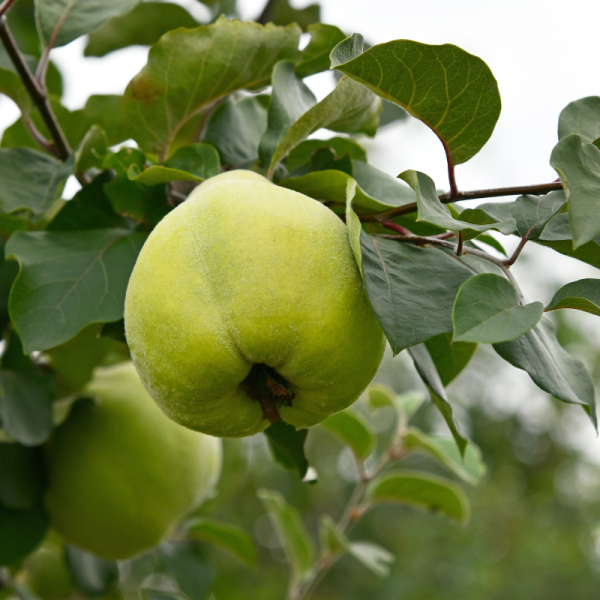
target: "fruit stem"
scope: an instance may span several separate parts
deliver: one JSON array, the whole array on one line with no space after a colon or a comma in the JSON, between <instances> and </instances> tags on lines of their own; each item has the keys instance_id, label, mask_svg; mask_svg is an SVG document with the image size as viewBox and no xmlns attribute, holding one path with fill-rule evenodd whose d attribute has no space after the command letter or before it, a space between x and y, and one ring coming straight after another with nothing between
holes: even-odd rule
<instances>
[{"instance_id":1,"label":"fruit stem","mask_svg":"<svg viewBox=\"0 0 600 600\"><path fill-rule=\"evenodd\" d=\"M247 395L250 399L259 403L263 411L263 418L268 420L273 423L281 419L278 409L279 405L290 406L291 408L295 394L288 389L289 383L284 379L273 369L263 364L254 364L250 372L244 381L246 389Z\"/></svg>"}]
</instances>

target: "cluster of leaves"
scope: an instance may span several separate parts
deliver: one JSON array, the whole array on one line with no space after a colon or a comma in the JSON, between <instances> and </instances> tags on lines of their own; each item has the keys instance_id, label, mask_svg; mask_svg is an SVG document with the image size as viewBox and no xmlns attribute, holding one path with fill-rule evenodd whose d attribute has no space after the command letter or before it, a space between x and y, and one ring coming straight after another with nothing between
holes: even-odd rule
<instances>
[{"instance_id":1,"label":"cluster of leaves","mask_svg":"<svg viewBox=\"0 0 600 600\"><path fill-rule=\"evenodd\" d=\"M181 7L169 3L77 0L68 2L18 0L1 27L7 52L0 51L0 91L18 104L22 117L4 132L0 150L0 235L4 251L0 263L0 316L5 348L0 373L1 476L0 480L0 565L18 562L42 539L48 525L41 503L44 484L41 448L84 390L96 365L128 357L122 319L125 291L136 257L151 229L199 183L225 170L248 168L264 174L280 186L298 191L324 203L344 219L369 300L395 355L406 349L451 431L458 450L412 429L402 429L391 450L396 459L414 447L430 453L468 482L470 449L454 418L445 388L469 362L479 343L491 344L500 357L528 373L539 387L563 401L582 405L595 423L595 388L583 364L563 351L543 311L570 308L600 314L600 284L592 279L567 284L547 305L525 302L509 269L519 253L505 261L483 251L481 244L503 253L503 246L489 232L516 236L543 245L588 264L600 267L600 194L599 98L587 98L570 104L559 117L559 141L550 159L564 187L544 196L524 195L509 203L485 203L471 210L447 204L459 199L453 168L473 157L490 138L502 107L496 81L484 61L452 45L434 46L401 39L365 49L360 35L347 36L335 26L318 23L318 6L296 11L285 1L267 3L266 25L232 20L234 5L209 2L216 20L202 27ZM69 111L60 104L61 78L49 61L51 50L89 32L86 55L100 56L132 44L152 45L146 66L129 84L122 96L92 96L81 110ZM427 124L442 142L449 169L451 193L439 196L434 182L424 173L405 171L396 180L370 165L356 135L374 136L380 126L409 114ZM464 497L455 484L413 472L386 474L377 479L366 473L361 498L370 503L391 500L437 509L462 522L468 516ZM314 554L294 511L276 493L260 495L286 541L295 586L308 585L315 571ZM342 526L323 522L321 565L346 550L381 572L386 554L363 543L349 542ZM276 459L306 476L308 467L303 448L306 434L277 422L266 432ZM343 412L323 424L351 446L362 465L373 449L372 435L354 412ZM333 91L319 103L303 79L332 68L340 76ZM77 176L83 188L68 202L60 198L67 178ZM201 537L224 544L229 535L205 524ZM340 134L325 140L307 139L320 128ZM308 45L299 51L302 30L311 35ZM13 60L16 47L24 51L21 67ZM9 30L15 33L16 46L6 37Z\"/></svg>"}]
</instances>

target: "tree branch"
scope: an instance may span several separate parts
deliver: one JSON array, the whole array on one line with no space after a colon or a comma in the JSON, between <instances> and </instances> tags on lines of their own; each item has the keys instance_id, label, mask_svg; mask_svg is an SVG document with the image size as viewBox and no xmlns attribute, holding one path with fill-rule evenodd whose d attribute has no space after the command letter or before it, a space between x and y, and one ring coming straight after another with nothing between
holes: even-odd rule
<instances>
[{"instance_id":1,"label":"tree branch","mask_svg":"<svg viewBox=\"0 0 600 600\"><path fill-rule=\"evenodd\" d=\"M454 164L447 143L442 140L442 142L446 156L447 163L448 167L448 174L450 189L450 198L454 198L459 194L458 189L456 181Z\"/></svg>"},{"instance_id":2,"label":"tree branch","mask_svg":"<svg viewBox=\"0 0 600 600\"><path fill-rule=\"evenodd\" d=\"M7 13L16 0L5 0L0 6L0 17L1 17Z\"/></svg>"},{"instance_id":3,"label":"tree branch","mask_svg":"<svg viewBox=\"0 0 600 600\"><path fill-rule=\"evenodd\" d=\"M544 195L550 192L563 189L562 183L560 181L551 183L523 186L518 186L461 192L457 192L456 196L452 196L452 193L439 195L439 200L445 204L456 202L463 200L470 200L514 195L531 194ZM379 213L359 214L359 219L363 222L382 221L418 211L417 203L411 203L401 206Z\"/></svg>"},{"instance_id":4,"label":"tree branch","mask_svg":"<svg viewBox=\"0 0 600 600\"><path fill-rule=\"evenodd\" d=\"M6 22L6 16L0 17L0 38L13 62L17 71L41 114L45 124L49 131L56 147L58 156L63 160L67 159L71 155L72 150L55 116L49 103L46 91L39 84L33 75L19 50Z\"/></svg>"}]
</instances>

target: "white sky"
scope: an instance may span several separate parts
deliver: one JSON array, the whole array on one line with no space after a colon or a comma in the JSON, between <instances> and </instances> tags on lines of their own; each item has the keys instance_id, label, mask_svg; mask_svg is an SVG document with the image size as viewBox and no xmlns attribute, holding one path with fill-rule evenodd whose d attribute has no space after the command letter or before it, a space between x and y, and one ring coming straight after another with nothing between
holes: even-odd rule
<instances>
[{"instance_id":1,"label":"white sky","mask_svg":"<svg viewBox=\"0 0 600 600\"><path fill-rule=\"evenodd\" d=\"M556 0L503 0L499 3L480 0L321 0L323 22L337 25L347 33L360 32L372 44L403 38L431 44L452 43L481 58L488 64L498 81L503 106L501 115L491 140L472 160L456 169L458 185L462 190L549 182L557 177L547 162L557 139L556 130L559 113L569 102L590 95L600 95L600 70L598 66L598 25L600 9L593 0L572 0L567 3ZM81 107L89 95L96 93L122 93L127 83L146 63L147 49L136 47L115 52L103 59L83 58L84 39L53 52L53 58L63 73L65 84L64 104L73 109ZM394 176L408 168L423 171L433 178L439 188L447 188L447 171L442 147L434 134L418 121L412 120L407 124L389 127L373 141L365 141L372 163ZM523 265L517 263L514 270L530 300L548 301L556 289L566 282L585 277L598 277L597 270L531 244L526 250ZM590 340L598 337L597 317L571 311L570 319L589 332ZM19 116L16 108L5 98L0 98L0 133ZM320 99L334 86L332 76L328 73L313 77L308 82ZM600 447L587 424L577 441L600 460ZM265 0L239 0L243 18L254 18L262 11ZM201 20L207 16L206 8L194 0L177 0ZM294 3L299 8L310 2L299 0Z\"/></svg>"}]
</instances>

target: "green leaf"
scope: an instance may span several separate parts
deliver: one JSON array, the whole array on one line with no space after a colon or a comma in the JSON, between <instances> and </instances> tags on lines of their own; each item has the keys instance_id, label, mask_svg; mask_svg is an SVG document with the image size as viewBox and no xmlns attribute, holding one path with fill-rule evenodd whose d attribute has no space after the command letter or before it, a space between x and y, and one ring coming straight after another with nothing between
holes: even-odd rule
<instances>
[{"instance_id":1,"label":"green leaf","mask_svg":"<svg viewBox=\"0 0 600 600\"><path fill-rule=\"evenodd\" d=\"M480 449L470 441L463 457L453 438L427 435L418 429L410 426L403 437L403 447L410 451L421 451L435 459L446 467L453 473L467 483L476 486L481 483L487 472L487 468L482 458Z\"/></svg>"},{"instance_id":2,"label":"green leaf","mask_svg":"<svg viewBox=\"0 0 600 600\"><path fill-rule=\"evenodd\" d=\"M551 155L550 164L558 173L569 201L569 216L573 240L574 248L580 247L600 235L600 150L593 144L586 142L579 134L573 134L562 138L554 148Z\"/></svg>"},{"instance_id":3,"label":"green leaf","mask_svg":"<svg viewBox=\"0 0 600 600\"><path fill-rule=\"evenodd\" d=\"M75 231L79 230L124 227L126 223L124 218L117 214L114 210L104 191L104 185L112 180L113 176L109 170L101 173L89 184L83 187L69 202L65 203L60 211L45 229L49 231Z\"/></svg>"},{"instance_id":4,"label":"green leaf","mask_svg":"<svg viewBox=\"0 0 600 600\"><path fill-rule=\"evenodd\" d=\"M25 510L11 509L0 504L0 566L6 566L18 563L34 549L43 540L49 525L48 516L40 506Z\"/></svg>"},{"instance_id":5,"label":"green leaf","mask_svg":"<svg viewBox=\"0 0 600 600\"><path fill-rule=\"evenodd\" d=\"M529 240L535 240L539 238L548 223L566 203L566 198L563 191L556 191L542 197L526 195L521 196L512 204L511 211L516 223L517 229L519 236L523 237L527 236Z\"/></svg>"},{"instance_id":6,"label":"green leaf","mask_svg":"<svg viewBox=\"0 0 600 600\"><path fill-rule=\"evenodd\" d=\"M291 151L286 162L286 166L289 171L292 171L298 167L310 163L312 155L317 151L323 148L328 148L332 149L337 157L342 157L348 154L352 159L366 162L367 158L365 149L354 140L349 138L341 137L335 137L327 140L315 139L309 139L302 142Z\"/></svg>"},{"instance_id":7,"label":"green leaf","mask_svg":"<svg viewBox=\"0 0 600 600\"><path fill-rule=\"evenodd\" d=\"M300 30L295 24L284 28L271 25L263 26L256 23L233 21L220 18L216 23L191 30L180 29L167 33L151 48L147 65L128 85L123 100L123 115L130 127L131 135L142 149L158 155L168 155L168 149L176 134L189 119L214 102L240 89L256 89L269 84L272 68L276 62L296 56Z\"/></svg>"},{"instance_id":8,"label":"green leaf","mask_svg":"<svg viewBox=\"0 0 600 600\"><path fill-rule=\"evenodd\" d=\"M187 530L188 537L210 543L224 550L239 560L249 569L255 569L257 565L257 554L255 545L251 536L243 529L234 525L205 518L195 518Z\"/></svg>"},{"instance_id":9,"label":"green leaf","mask_svg":"<svg viewBox=\"0 0 600 600\"><path fill-rule=\"evenodd\" d=\"M179 27L193 28L198 26L197 21L182 7L175 4L159 2L143 2L138 4L127 13L114 17L90 33L84 52L84 56L93 56L100 57L119 49L134 45L150 46L156 43L163 34Z\"/></svg>"},{"instance_id":10,"label":"green leaf","mask_svg":"<svg viewBox=\"0 0 600 600\"><path fill-rule=\"evenodd\" d=\"M348 552L370 570L378 576L385 577L389 575L390 569L389 565L395 561L394 555L375 543L366 541L362 542L351 542L348 546Z\"/></svg>"},{"instance_id":11,"label":"green leaf","mask_svg":"<svg viewBox=\"0 0 600 600\"><path fill-rule=\"evenodd\" d=\"M293 23L297 23L305 32L311 24L317 23L320 19L320 6L317 4L312 4L300 9L293 8L290 4L288 0L279 0L275 5L272 16L272 21L277 25L287 25Z\"/></svg>"},{"instance_id":12,"label":"green leaf","mask_svg":"<svg viewBox=\"0 0 600 600\"><path fill-rule=\"evenodd\" d=\"M402 414L407 421L413 416L425 400L425 395L420 391L413 391L398 395L388 386L380 383L375 383L370 386L368 390L368 401L369 407L373 410L387 406L391 406L395 408L397 412Z\"/></svg>"},{"instance_id":13,"label":"green leaf","mask_svg":"<svg viewBox=\"0 0 600 600\"><path fill-rule=\"evenodd\" d=\"M477 344L452 341L452 333L448 332L429 339L424 343L440 377L442 383L445 387L454 380L467 365L473 356L477 348Z\"/></svg>"},{"instance_id":14,"label":"green leaf","mask_svg":"<svg viewBox=\"0 0 600 600\"><path fill-rule=\"evenodd\" d=\"M491 135L500 114L501 102L496 81L486 64L480 59L453 45L429 45L407 40L397 40L374 46L362 53L362 36L355 34L337 45L331 53L332 67L359 81L383 98L396 103L430 127L443 143L454 165L464 163L474 156L485 144Z\"/></svg>"},{"instance_id":15,"label":"green leaf","mask_svg":"<svg viewBox=\"0 0 600 600\"><path fill-rule=\"evenodd\" d=\"M329 417L322 422L321 426L337 437L344 443L349 446L356 455L362 459L366 459L375 449L376 441L376 437L367 421L357 412L348 408L347 410L337 413Z\"/></svg>"},{"instance_id":16,"label":"green leaf","mask_svg":"<svg viewBox=\"0 0 600 600\"><path fill-rule=\"evenodd\" d=\"M0 504L7 508L20 509L30 509L38 504L45 488L44 456L39 448L26 447L17 443L0 443Z\"/></svg>"},{"instance_id":17,"label":"green leaf","mask_svg":"<svg viewBox=\"0 0 600 600\"><path fill-rule=\"evenodd\" d=\"M234 168L257 160L260 139L267 127L267 111L257 97L251 97L236 101L230 98L220 106L217 109L209 120L203 141L213 145L217 149L222 164L228 165Z\"/></svg>"},{"instance_id":18,"label":"green leaf","mask_svg":"<svg viewBox=\"0 0 600 600\"><path fill-rule=\"evenodd\" d=\"M267 128L261 138L259 146L259 155L262 165L269 168L272 172L279 160L275 161L279 146L287 136L292 125L315 104L316 99L313 93L295 73L294 61L286 60L276 64L273 70L272 81L273 88L267 118Z\"/></svg>"},{"instance_id":19,"label":"green leaf","mask_svg":"<svg viewBox=\"0 0 600 600\"><path fill-rule=\"evenodd\" d=\"M281 420L278 420L269 426L264 432L266 436L271 450L275 459L286 468L290 470L297 470L301 479L305 477L309 466L305 454L304 447L308 431L307 429L295 430L297 429Z\"/></svg>"},{"instance_id":20,"label":"green leaf","mask_svg":"<svg viewBox=\"0 0 600 600\"><path fill-rule=\"evenodd\" d=\"M25 148L12 148L8 149L0 149L0 211L7 214L11 214L20 211L27 212L31 221L35 223L39 221L55 200L61 194L65 181L73 172L73 159L62 162L36 151Z\"/></svg>"},{"instance_id":21,"label":"green leaf","mask_svg":"<svg viewBox=\"0 0 600 600\"><path fill-rule=\"evenodd\" d=\"M158 548L159 554L168 575L175 580L182 596L181 600L188 598L192 600L203 600L207 597L215 576L214 570L200 544L194 541L174 541L166 540Z\"/></svg>"},{"instance_id":22,"label":"green leaf","mask_svg":"<svg viewBox=\"0 0 600 600\"><path fill-rule=\"evenodd\" d=\"M344 533L328 514L322 515L319 525L319 537L322 549L328 554L334 556L343 552L348 548L348 541Z\"/></svg>"},{"instance_id":23,"label":"green leaf","mask_svg":"<svg viewBox=\"0 0 600 600\"><path fill-rule=\"evenodd\" d=\"M387 100L383 100L383 110L380 119L380 128L386 127L386 126L397 122L407 120L409 115L405 110L398 105Z\"/></svg>"},{"instance_id":24,"label":"green leaf","mask_svg":"<svg viewBox=\"0 0 600 600\"><path fill-rule=\"evenodd\" d=\"M374 197L390 207L403 205L414 202L414 196L410 188L400 183L397 178L393 178L384 172L363 161L354 161L354 177L359 185L369 197Z\"/></svg>"},{"instance_id":25,"label":"green leaf","mask_svg":"<svg viewBox=\"0 0 600 600\"><path fill-rule=\"evenodd\" d=\"M117 563L112 561L107 560L70 545L65 545L65 555L68 566L74 582L79 591L88 596L99 596L108 592L118 582L118 570Z\"/></svg>"},{"instance_id":26,"label":"green leaf","mask_svg":"<svg viewBox=\"0 0 600 600\"><path fill-rule=\"evenodd\" d=\"M513 341L496 344L493 347L500 356L515 367L527 372L538 387L564 402L582 405L596 427L595 394L593 381L582 362L572 357L560 346L551 323L544 318L536 327L520 338Z\"/></svg>"},{"instance_id":27,"label":"green leaf","mask_svg":"<svg viewBox=\"0 0 600 600\"><path fill-rule=\"evenodd\" d=\"M500 242L490 235L486 234L482 234L471 239L475 239L477 243L474 247L478 247L481 249L479 245L477 245L481 243L493 248L506 257L508 256L506 251Z\"/></svg>"},{"instance_id":28,"label":"green leaf","mask_svg":"<svg viewBox=\"0 0 600 600\"><path fill-rule=\"evenodd\" d=\"M286 555L296 579L302 580L309 576L313 568L314 558L314 548L303 522L299 511L287 503L282 495L276 491L261 489L256 493L262 501L271 518L275 528L282 542Z\"/></svg>"},{"instance_id":29,"label":"green leaf","mask_svg":"<svg viewBox=\"0 0 600 600\"><path fill-rule=\"evenodd\" d=\"M35 0L37 26L43 44L57 47L65 45L77 38L95 29L114 16L130 10L140 0Z\"/></svg>"},{"instance_id":30,"label":"green leaf","mask_svg":"<svg viewBox=\"0 0 600 600\"><path fill-rule=\"evenodd\" d=\"M330 69L330 60L329 56L334 47L347 37L338 27L321 23L315 23L308 26L308 32L311 36L310 42L302 52L296 66L296 73L299 77L304 78L317 73Z\"/></svg>"},{"instance_id":31,"label":"green leaf","mask_svg":"<svg viewBox=\"0 0 600 600\"><path fill-rule=\"evenodd\" d=\"M126 140L129 136L122 116L121 109L122 97L118 95L92 95L87 100L84 108L81 112L86 126L98 125L107 134L109 145L116 145Z\"/></svg>"},{"instance_id":32,"label":"green leaf","mask_svg":"<svg viewBox=\"0 0 600 600\"><path fill-rule=\"evenodd\" d=\"M379 477L372 482L368 488L367 495L371 503L392 502L403 504L416 508L441 513L455 520L465 526L470 516L470 507L467 496L459 486L450 480L427 473L413 470L398 470Z\"/></svg>"},{"instance_id":33,"label":"green leaf","mask_svg":"<svg viewBox=\"0 0 600 600\"><path fill-rule=\"evenodd\" d=\"M198 143L179 148L163 165L153 165L141 170L135 162L128 168L127 175L130 180L148 186L152 186L178 180L186 180L200 182L219 174L219 157L215 148L209 144L203 143Z\"/></svg>"},{"instance_id":34,"label":"green leaf","mask_svg":"<svg viewBox=\"0 0 600 600\"><path fill-rule=\"evenodd\" d=\"M412 170L407 170L397 176L406 182L415 191L418 208L418 216L417 221L422 221L433 224L444 229L448 229L454 231L461 231L467 229L472 229L479 232L486 231L492 228L497 223L478 225L453 218L449 208L439 200L437 191L433 180L423 173Z\"/></svg>"},{"instance_id":35,"label":"green leaf","mask_svg":"<svg viewBox=\"0 0 600 600\"><path fill-rule=\"evenodd\" d=\"M490 273L475 276L463 283L458 292L453 308L454 340L479 343L498 343L513 340L520 337L533 328L542 318L544 307L540 301L521 306L515 287L504 277Z\"/></svg>"},{"instance_id":36,"label":"green leaf","mask_svg":"<svg viewBox=\"0 0 600 600\"><path fill-rule=\"evenodd\" d=\"M460 214L461 221L475 224L486 225L491 225L490 229L493 229L505 235L511 235L517 231L516 223L511 211L512 203L501 202L483 203L474 209L465 209ZM465 239L470 239L478 236L474 230L472 235L465 235ZM468 233L467 229L464 233Z\"/></svg>"},{"instance_id":37,"label":"green leaf","mask_svg":"<svg viewBox=\"0 0 600 600\"><path fill-rule=\"evenodd\" d=\"M346 201L346 209L345 218L349 241L356 262L362 277L362 261L361 240L362 225L358 217L353 208L353 201L356 195L357 185L355 180L349 178L347 182Z\"/></svg>"},{"instance_id":38,"label":"green leaf","mask_svg":"<svg viewBox=\"0 0 600 600\"><path fill-rule=\"evenodd\" d=\"M269 165L269 169L272 173L277 166L290 152L294 148L311 134L322 128L328 128L335 131L354 133L362 132L374 137L378 126L381 109L381 101L365 87L344 76L338 83L332 92L321 101L310 108L304 110L302 115L290 126L284 136L280 136Z\"/></svg>"},{"instance_id":39,"label":"green leaf","mask_svg":"<svg viewBox=\"0 0 600 600\"><path fill-rule=\"evenodd\" d=\"M592 143L600 137L600 97L596 96L591 96L569 103L561 112L558 124L558 135L559 139L572 134L579 134L585 142Z\"/></svg>"},{"instance_id":40,"label":"green leaf","mask_svg":"<svg viewBox=\"0 0 600 600\"><path fill-rule=\"evenodd\" d=\"M6 247L7 258L17 258L21 268L10 294L9 309L14 324L21 337L26 352L45 350L63 343L72 338L87 325L91 323L116 321L122 318L126 288L133 266L147 235L120 229L103 229L77 232L17 232L12 235Z\"/></svg>"},{"instance_id":41,"label":"green leaf","mask_svg":"<svg viewBox=\"0 0 600 600\"><path fill-rule=\"evenodd\" d=\"M368 296L374 311L395 355L407 348L420 343L432 337L452 330L452 308L456 294L461 284L474 274L473 270L459 258L436 249L415 247L390 240L375 238L363 233L361 239L364 279Z\"/></svg>"},{"instance_id":42,"label":"green leaf","mask_svg":"<svg viewBox=\"0 0 600 600\"><path fill-rule=\"evenodd\" d=\"M459 425L454 416L452 407L450 403L436 367L424 343L410 347L409 352L414 361L415 367L419 375L430 391L431 399L438 409L445 421L462 455L464 454L468 445L468 441L461 432Z\"/></svg>"},{"instance_id":43,"label":"green leaf","mask_svg":"<svg viewBox=\"0 0 600 600\"><path fill-rule=\"evenodd\" d=\"M12 261L6 261L4 257L5 241L0 235L0 330L4 330L9 321L8 308L8 302L10 290L19 270L18 265Z\"/></svg>"},{"instance_id":44,"label":"green leaf","mask_svg":"<svg viewBox=\"0 0 600 600\"><path fill-rule=\"evenodd\" d=\"M93 125L83 138L79 146L75 151L75 172L84 172L93 167L101 168L103 160L107 153L108 143L108 138L105 132L97 125Z\"/></svg>"},{"instance_id":45,"label":"green leaf","mask_svg":"<svg viewBox=\"0 0 600 600\"><path fill-rule=\"evenodd\" d=\"M596 279L585 279L567 284L557 291L546 309L548 311L564 308L569 308L579 310L600 316L600 280Z\"/></svg>"},{"instance_id":46,"label":"green leaf","mask_svg":"<svg viewBox=\"0 0 600 600\"><path fill-rule=\"evenodd\" d=\"M11 68L4 68L9 66L0 61L0 94L4 94L13 100L23 114L29 114L33 107L33 102L29 93L19 75Z\"/></svg>"}]
</instances>

